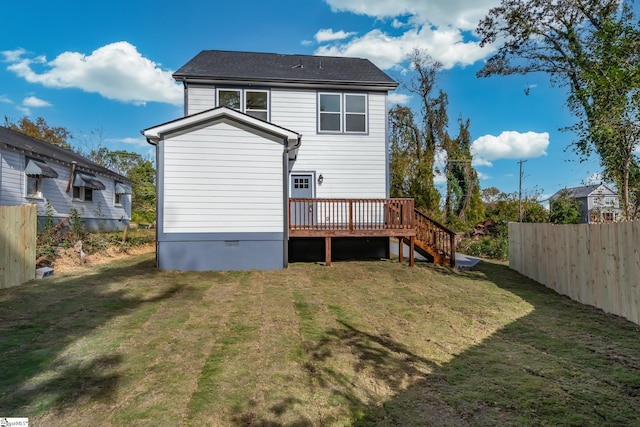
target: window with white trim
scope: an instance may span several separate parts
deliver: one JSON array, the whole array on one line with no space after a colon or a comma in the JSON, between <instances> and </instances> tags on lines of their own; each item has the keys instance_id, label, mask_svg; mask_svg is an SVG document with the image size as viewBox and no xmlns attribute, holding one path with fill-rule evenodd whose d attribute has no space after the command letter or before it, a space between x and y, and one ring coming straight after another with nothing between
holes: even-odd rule
<instances>
[{"instance_id":1,"label":"window with white trim","mask_svg":"<svg viewBox=\"0 0 640 427\"><path fill-rule=\"evenodd\" d=\"M42 176L30 176L26 175L26 196L30 198L42 198L42 193L41 189L42 181Z\"/></svg>"},{"instance_id":2,"label":"window with white trim","mask_svg":"<svg viewBox=\"0 0 640 427\"><path fill-rule=\"evenodd\" d=\"M222 88L217 90L217 106L224 106L244 113L251 116L265 121L269 121L269 91L265 90L245 89L234 89Z\"/></svg>"},{"instance_id":3,"label":"window with white trim","mask_svg":"<svg viewBox=\"0 0 640 427\"><path fill-rule=\"evenodd\" d=\"M318 132L324 132L347 133L367 133L367 94L322 93L318 93Z\"/></svg>"}]
</instances>

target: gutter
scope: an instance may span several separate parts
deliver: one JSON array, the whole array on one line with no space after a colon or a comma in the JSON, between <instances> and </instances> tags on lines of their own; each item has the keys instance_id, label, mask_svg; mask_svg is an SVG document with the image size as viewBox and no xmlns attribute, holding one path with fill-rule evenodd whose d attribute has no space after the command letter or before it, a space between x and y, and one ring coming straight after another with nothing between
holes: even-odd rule
<instances>
[{"instance_id":1,"label":"gutter","mask_svg":"<svg viewBox=\"0 0 640 427\"><path fill-rule=\"evenodd\" d=\"M288 253L289 231L289 166L291 162L289 155L292 151L296 150L300 147L302 135L298 134L297 143L292 147L289 146L289 139L285 138L285 147L283 151L283 213L284 211L283 220L284 237L283 242L283 267L288 268Z\"/></svg>"}]
</instances>

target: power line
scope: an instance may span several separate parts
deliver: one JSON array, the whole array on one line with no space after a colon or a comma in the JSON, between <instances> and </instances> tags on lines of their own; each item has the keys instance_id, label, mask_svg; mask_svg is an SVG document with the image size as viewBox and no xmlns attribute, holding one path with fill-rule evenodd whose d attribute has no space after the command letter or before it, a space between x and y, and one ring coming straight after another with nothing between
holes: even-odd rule
<instances>
[{"instance_id":1,"label":"power line","mask_svg":"<svg viewBox=\"0 0 640 427\"><path fill-rule=\"evenodd\" d=\"M518 160L520 170L519 179L519 222L522 222L523 217L522 202L522 191L523 169L523 164L528 160L520 160L519 162Z\"/></svg>"}]
</instances>

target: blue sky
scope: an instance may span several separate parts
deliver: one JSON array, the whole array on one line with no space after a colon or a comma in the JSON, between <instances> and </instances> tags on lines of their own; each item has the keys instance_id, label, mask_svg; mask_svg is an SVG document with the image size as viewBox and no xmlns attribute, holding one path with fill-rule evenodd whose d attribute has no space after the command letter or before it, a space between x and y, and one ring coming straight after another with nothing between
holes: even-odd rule
<instances>
[{"instance_id":1,"label":"blue sky","mask_svg":"<svg viewBox=\"0 0 640 427\"><path fill-rule=\"evenodd\" d=\"M581 163L568 147L574 135L557 130L574 122L564 105L567 96L562 88L552 88L546 75L475 78L475 74L495 47L480 48L473 32L478 22L498 0L251 0L228 2L195 0L182 4L167 1L115 0L107 2L33 0L3 4L3 27L0 36L0 114L12 119L44 117L51 126L63 126L74 133L73 144L89 148L101 142L109 148L135 151L149 157L153 152L140 134L140 130L183 116L182 88L170 75L203 49L209 49L367 57L400 83L412 78L407 59L413 48L424 49L445 66L440 78L441 87L449 94L450 134L456 134L458 116L470 119L475 163L483 188L496 187L509 194L518 190L519 160L524 160L523 193L544 199L560 189L597 180L600 169L596 158ZM416 100L401 86L389 99L415 107Z\"/></svg>"}]
</instances>

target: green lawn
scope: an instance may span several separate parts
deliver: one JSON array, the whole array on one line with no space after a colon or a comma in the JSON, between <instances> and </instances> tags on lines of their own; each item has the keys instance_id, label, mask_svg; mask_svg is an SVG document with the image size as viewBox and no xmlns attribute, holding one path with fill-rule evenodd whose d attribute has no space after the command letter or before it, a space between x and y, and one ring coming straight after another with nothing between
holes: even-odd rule
<instances>
[{"instance_id":1,"label":"green lawn","mask_svg":"<svg viewBox=\"0 0 640 427\"><path fill-rule=\"evenodd\" d=\"M482 262L472 273L421 264L412 269L394 262L337 262L329 268L316 264L293 264L288 270L267 272L193 273L155 271L151 254L0 291L0 416L29 417L31 426L172 426L348 426L613 426L640 425L640 327L558 295L497 263Z\"/></svg>"}]
</instances>

